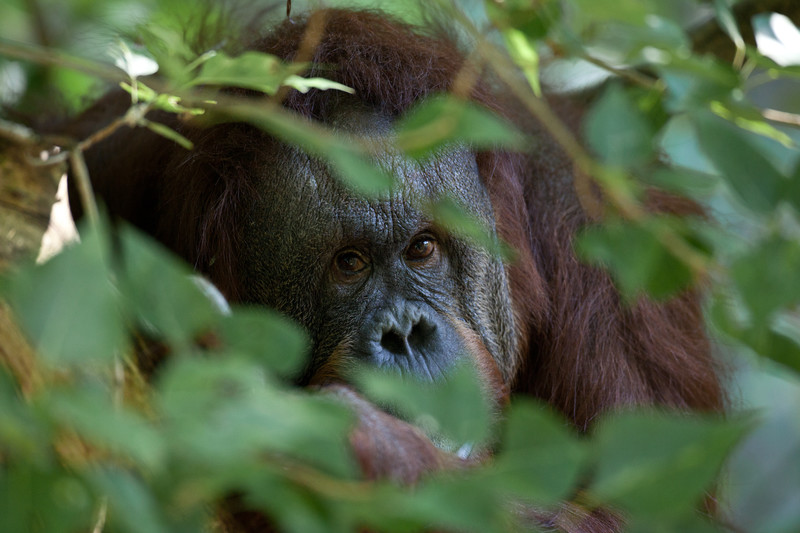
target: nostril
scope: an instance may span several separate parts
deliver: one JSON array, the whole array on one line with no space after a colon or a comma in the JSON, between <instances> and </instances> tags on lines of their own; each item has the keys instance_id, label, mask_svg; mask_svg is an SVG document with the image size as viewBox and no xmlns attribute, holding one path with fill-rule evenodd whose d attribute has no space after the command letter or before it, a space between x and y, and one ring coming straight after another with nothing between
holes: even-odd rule
<instances>
[{"instance_id":1,"label":"nostril","mask_svg":"<svg viewBox=\"0 0 800 533\"><path fill-rule=\"evenodd\" d=\"M382 348L390 353L397 355L401 355L403 354L410 355L410 349L406 337L399 334L393 329L384 333L380 342Z\"/></svg>"},{"instance_id":2,"label":"nostril","mask_svg":"<svg viewBox=\"0 0 800 533\"><path fill-rule=\"evenodd\" d=\"M408 341L411 347L421 347L425 345L435 329L436 326L425 319L414 324L408 336Z\"/></svg>"}]
</instances>

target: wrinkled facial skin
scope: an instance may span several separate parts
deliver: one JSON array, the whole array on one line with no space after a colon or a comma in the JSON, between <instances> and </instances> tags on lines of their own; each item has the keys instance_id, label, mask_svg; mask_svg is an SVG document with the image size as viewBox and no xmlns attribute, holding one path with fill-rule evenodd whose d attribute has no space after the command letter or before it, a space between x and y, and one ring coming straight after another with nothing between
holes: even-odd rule
<instances>
[{"instance_id":1,"label":"wrinkled facial skin","mask_svg":"<svg viewBox=\"0 0 800 533\"><path fill-rule=\"evenodd\" d=\"M300 384L334 382L340 372L359 360L428 379L437 379L460 358L475 358L475 340L493 360L508 384L504 361L512 361L515 348L514 328L505 269L501 261L477 247L440 230L422 208L425 203L447 196L472 209L472 214L494 231L492 205L479 177L473 153L455 149L423 164L411 162L387 149L375 154L376 162L399 181L396 188L383 198L367 200L348 190L330 172L326 165L294 148L278 145L268 148L257 195L240 237L246 302L268 305L299 321L312 338L312 358ZM334 128L379 140L388 138L392 129L389 120L369 110L345 108L332 120Z\"/></svg>"}]
</instances>

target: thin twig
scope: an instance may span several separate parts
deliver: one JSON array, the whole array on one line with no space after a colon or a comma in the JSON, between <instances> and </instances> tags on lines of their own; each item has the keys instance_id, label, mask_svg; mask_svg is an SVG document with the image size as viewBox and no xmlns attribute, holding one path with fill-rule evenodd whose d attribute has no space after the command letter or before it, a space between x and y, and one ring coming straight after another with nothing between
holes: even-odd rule
<instances>
[{"instance_id":1,"label":"thin twig","mask_svg":"<svg viewBox=\"0 0 800 533\"><path fill-rule=\"evenodd\" d=\"M82 150L76 148L70 151L70 162L73 176L75 180L79 193L81 199L81 203L88 217L90 224L96 227L99 222L99 216L97 204L94 195Z\"/></svg>"},{"instance_id":2,"label":"thin twig","mask_svg":"<svg viewBox=\"0 0 800 533\"><path fill-rule=\"evenodd\" d=\"M639 72L633 69L627 69L615 67L599 59L587 54L582 54L580 58L594 65L615 75L628 80L635 84L648 89L655 89L659 87L658 81Z\"/></svg>"},{"instance_id":3,"label":"thin twig","mask_svg":"<svg viewBox=\"0 0 800 533\"><path fill-rule=\"evenodd\" d=\"M765 119L785 124L796 126L800 126L800 115L768 108L762 110L762 115Z\"/></svg>"},{"instance_id":4,"label":"thin twig","mask_svg":"<svg viewBox=\"0 0 800 533\"><path fill-rule=\"evenodd\" d=\"M92 533L102 533L106 522L108 505L107 497L103 497L98 510L98 517L93 529L92 528Z\"/></svg>"}]
</instances>

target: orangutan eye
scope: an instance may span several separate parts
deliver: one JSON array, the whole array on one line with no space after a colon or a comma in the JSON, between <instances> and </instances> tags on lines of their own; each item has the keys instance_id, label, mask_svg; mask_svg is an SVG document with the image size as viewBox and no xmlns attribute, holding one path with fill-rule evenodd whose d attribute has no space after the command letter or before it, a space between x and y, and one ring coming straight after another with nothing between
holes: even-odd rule
<instances>
[{"instance_id":1,"label":"orangutan eye","mask_svg":"<svg viewBox=\"0 0 800 533\"><path fill-rule=\"evenodd\" d=\"M406 259L410 261L419 261L430 257L434 252L436 248L436 242L432 236L428 235L421 235L412 241L405 253Z\"/></svg>"},{"instance_id":2,"label":"orangutan eye","mask_svg":"<svg viewBox=\"0 0 800 533\"><path fill-rule=\"evenodd\" d=\"M340 272L346 275L356 274L364 270L367 266L367 261L362 255L355 251L351 250L347 250L338 254L335 259L335 266Z\"/></svg>"}]
</instances>

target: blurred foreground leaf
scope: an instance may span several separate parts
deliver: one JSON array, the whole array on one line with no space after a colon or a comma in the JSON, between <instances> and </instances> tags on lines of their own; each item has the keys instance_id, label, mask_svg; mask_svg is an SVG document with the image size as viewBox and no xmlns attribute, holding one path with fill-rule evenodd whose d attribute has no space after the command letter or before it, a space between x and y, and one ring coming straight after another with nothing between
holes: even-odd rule
<instances>
[{"instance_id":1,"label":"blurred foreground leaf","mask_svg":"<svg viewBox=\"0 0 800 533\"><path fill-rule=\"evenodd\" d=\"M593 495L603 501L619 505L641 517L665 519L691 515L705 493L713 488L713 483L727 455L750 425L743 420L735 421L651 412L630 412L612 415L598 425L593 444L593 455L597 465L595 478L590 488Z\"/></svg>"},{"instance_id":2,"label":"blurred foreground leaf","mask_svg":"<svg viewBox=\"0 0 800 533\"><path fill-rule=\"evenodd\" d=\"M81 243L74 245L43 265L23 270L7 279L5 291L21 323L34 345L50 365L80 366L112 363L114 357L126 344L127 338L123 324L119 296L111 281L111 276L106 264L109 254L105 234L84 227Z\"/></svg>"}]
</instances>

